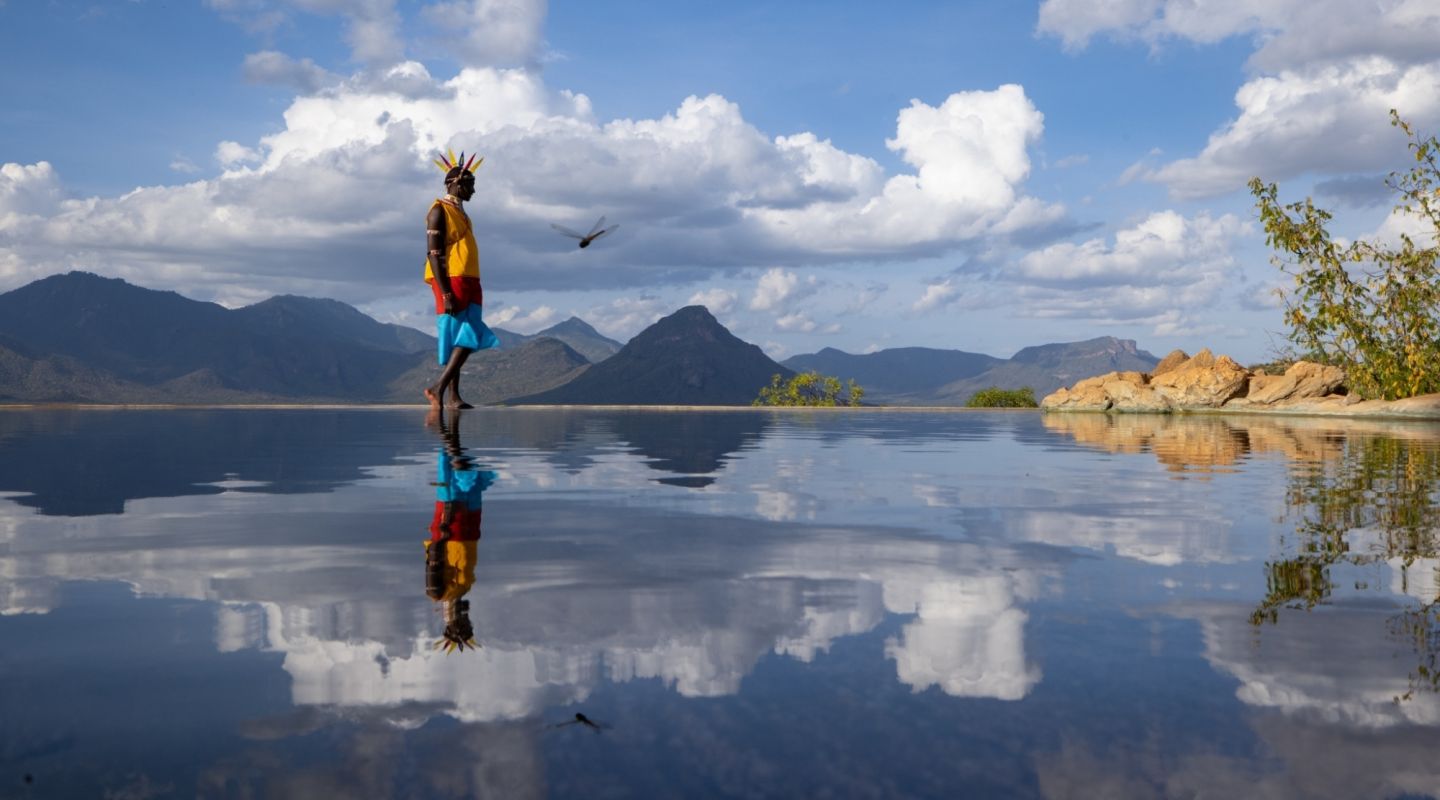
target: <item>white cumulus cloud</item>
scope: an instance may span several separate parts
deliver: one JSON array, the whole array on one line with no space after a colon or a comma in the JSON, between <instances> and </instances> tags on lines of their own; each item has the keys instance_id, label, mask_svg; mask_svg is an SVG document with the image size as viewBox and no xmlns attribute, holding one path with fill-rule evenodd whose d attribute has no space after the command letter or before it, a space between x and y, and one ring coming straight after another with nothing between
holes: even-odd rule
<instances>
[{"instance_id":1,"label":"white cumulus cloud","mask_svg":"<svg viewBox=\"0 0 1440 800\"><path fill-rule=\"evenodd\" d=\"M493 326L502 326L519 333L529 334L547 327L553 323L558 315L555 309L549 306L542 305L527 311L519 306L507 306L493 313L487 313L487 323Z\"/></svg>"},{"instance_id":2,"label":"white cumulus cloud","mask_svg":"<svg viewBox=\"0 0 1440 800\"><path fill-rule=\"evenodd\" d=\"M256 150L233 141L222 141L216 146L215 158L224 167L231 168L254 162L258 162L261 158L261 154Z\"/></svg>"},{"instance_id":3,"label":"white cumulus cloud","mask_svg":"<svg viewBox=\"0 0 1440 800\"><path fill-rule=\"evenodd\" d=\"M1277 70L1311 63L1384 52L1401 61L1424 61L1440 56L1440 7L1431 0L1369 0L1361 5L1349 0L1268 0L1259 3L1242 0L1044 0L1039 11L1038 32L1058 36L1069 50L1083 49L1096 35L1107 34L1119 39L1134 39L1157 45L1172 38L1207 44L1235 36L1252 36L1258 46L1251 65L1259 69Z\"/></svg>"},{"instance_id":4,"label":"white cumulus cloud","mask_svg":"<svg viewBox=\"0 0 1440 800\"><path fill-rule=\"evenodd\" d=\"M1247 224L1233 215L1214 217L1203 213L1190 218L1169 210L1153 213L1133 227L1117 231L1110 241L1097 237L1078 243L1060 243L1026 254L1001 278L1020 284L1017 293L1030 315L1041 317L1070 317L1110 322L1123 321L1154 324L1157 335L1195 330L1186 314L1212 305L1232 283L1238 267L1232 252L1233 242L1249 230Z\"/></svg>"},{"instance_id":5,"label":"white cumulus cloud","mask_svg":"<svg viewBox=\"0 0 1440 800\"><path fill-rule=\"evenodd\" d=\"M1211 136L1204 149L1194 157L1177 160L1146 176L1166 184L1177 197L1207 196L1242 188L1253 175L1271 182L1310 171L1337 174L1381 170L1401 164L1405 159L1405 138L1389 124L1389 109L1398 109L1403 117L1426 129L1440 121L1440 62L1406 66L1379 55L1280 73L1247 81L1236 93L1239 116Z\"/></svg>"},{"instance_id":6,"label":"white cumulus cloud","mask_svg":"<svg viewBox=\"0 0 1440 800\"><path fill-rule=\"evenodd\" d=\"M769 269L759 278L749 306L753 310L774 310L780 308L796 293L800 286L799 277L794 273L778 268Z\"/></svg>"},{"instance_id":7,"label":"white cumulus cloud","mask_svg":"<svg viewBox=\"0 0 1440 800\"><path fill-rule=\"evenodd\" d=\"M952 280L946 279L928 285L918 300L911 307L916 312L925 313L937 310L951 304L959 298L959 289Z\"/></svg>"},{"instance_id":8,"label":"white cumulus cloud","mask_svg":"<svg viewBox=\"0 0 1440 800\"><path fill-rule=\"evenodd\" d=\"M1249 62L1254 74L1235 93L1238 116L1213 133L1202 152L1153 170L1137 167L1136 175L1165 183L1177 198L1203 197L1241 189L1252 175L1275 181L1308 172L1327 174L1388 170L1403 160L1403 143L1388 126L1388 110L1393 108L1425 130L1440 123L1440 5L1432 0L1370 0L1358 5L1350 0L1269 0L1260 4L1238 0L1046 0L1041 6L1037 31L1059 37L1069 51L1080 50L1096 35L1143 41L1156 48L1173 39L1209 45L1233 36L1249 36L1257 46Z\"/></svg>"},{"instance_id":9,"label":"white cumulus cloud","mask_svg":"<svg viewBox=\"0 0 1440 800\"><path fill-rule=\"evenodd\" d=\"M342 76L312 61L265 48L244 59L247 80L290 86L299 91L267 136L217 140L213 154L225 171L212 179L140 187L121 195L69 199L59 176L45 163L6 165L6 175L45 172L45 203L31 199L42 183L7 177L6 246L10 259L26 265L26 278L97 264L108 273L206 298L236 298L297 291L365 304L409 290L422 297L423 213L442 187L429 159L442 147L485 154L477 195L471 204L486 285L504 291L687 286L766 263L784 270L865 260L928 258L974 242L1050 229L1065 211L1025 193L1031 154L1043 131L1043 116L1017 84L954 93L934 104L917 100L897 112L893 137L884 141L905 166L889 171L864 153L845 151L817 131L764 132L746 119L738 104L719 95L692 96L655 118L602 119L584 95L546 85L540 71L479 65L534 63L543 48L544 0L454 0L405 4L391 0L205 0L222 14L272 38L304 14L339 18L358 71ZM423 21L442 25L465 68L447 78L406 57L423 41L401 41ZM581 252L549 228L603 215L623 229ZM756 308L780 315L817 285L813 276ZM627 312L616 311L616 326L629 326Z\"/></svg>"},{"instance_id":10,"label":"white cumulus cloud","mask_svg":"<svg viewBox=\"0 0 1440 800\"><path fill-rule=\"evenodd\" d=\"M547 0L461 0L457 2L433 3L422 11L434 27L447 49L468 65L503 65L524 64L536 56L542 43L542 27L547 11Z\"/></svg>"},{"instance_id":11,"label":"white cumulus cloud","mask_svg":"<svg viewBox=\"0 0 1440 800\"><path fill-rule=\"evenodd\" d=\"M736 304L738 297L734 292L718 288L712 288L694 293L687 301L687 305L701 305L706 307L711 313L716 315L728 313Z\"/></svg>"}]
</instances>

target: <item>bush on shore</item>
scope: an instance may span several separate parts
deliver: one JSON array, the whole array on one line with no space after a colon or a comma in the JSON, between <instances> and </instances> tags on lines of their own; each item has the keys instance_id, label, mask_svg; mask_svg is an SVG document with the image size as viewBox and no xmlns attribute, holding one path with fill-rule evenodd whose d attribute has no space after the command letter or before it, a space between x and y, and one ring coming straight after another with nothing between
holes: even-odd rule
<instances>
[{"instance_id":1,"label":"bush on shore","mask_svg":"<svg viewBox=\"0 0 1440 800\"><path fill-rule=\"evenodd\" d=\"M1012 390L1007 390L992 386L973 394L966 403L966 407L977 408L1034 408L1038 406L1033 389L1027 386Z\"/></svg>"},{"instance_id":2,"label":"bush on shore","mask_svg":"<svg viewBox=\"0 0 1440 800\"><path fill-rule=\"evenodd\" d=\"M1399 195L1395 218L1417 223L1416 239L1402 232L1398 244L1377 240L1336 241L1328 228L1333 214L1314 206L1312 199L1281 205L1275 184L1264 184L1257 176L1249 183L1269 245L1279 254L1271 261L1294 280L1293 289L1279 291L1295 357L1341 367L1346 373L1348 387L1365 397L1391 400L1440 391L1440 163L1440 141L1434 136L1422 138L1392 109L1390 123L1405 133L1415 165L1406 172L1391 172L1385 183Z\"/></svg>"},{"instance_id":3,"label":"bush on shore","mask_svg":"<svg viewBox=\"0 0 1440 800\"><path fill-rule=\"evenodd\" d=\"M823 376L816 372L804 372L796 375L786 382L780 374L774 374L770 385L761 389L758 397L751 404L755 406L812 406L817 407L860 406L865 391L852 379L843 387L839 378L831 376Z\"/></svg>"}]
</instances>

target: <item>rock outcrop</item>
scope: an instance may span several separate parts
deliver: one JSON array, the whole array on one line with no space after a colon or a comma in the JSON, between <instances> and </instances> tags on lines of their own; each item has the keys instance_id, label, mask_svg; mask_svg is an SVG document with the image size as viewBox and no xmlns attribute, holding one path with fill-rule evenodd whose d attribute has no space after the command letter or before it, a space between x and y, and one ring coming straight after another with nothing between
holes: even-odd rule
<instances>
[{"instance_id":1,"label":"rock outcrop","mask_svg":"<svg viewBox=\"0 0 1440 800\"><path fill-rule=\"evenodd\" d=\"M1227 356L1216 356L1206 348L1192 357L1177 349L1161 360L1152 373L1114 372L1082 380L1047 396L1039 403L1043 409L1057 411L1174 412L1219 410L1241 412L1286 411L1296 413L1339 414L1350 416L1379 416L1440 418L1440 394L1395 401L1364 400L1346 391L1344 371L1337 367L1301 361L1290 366L1283 375L1269 375L1259 370L1248 370Z\"/></svg>"}]
</instances>

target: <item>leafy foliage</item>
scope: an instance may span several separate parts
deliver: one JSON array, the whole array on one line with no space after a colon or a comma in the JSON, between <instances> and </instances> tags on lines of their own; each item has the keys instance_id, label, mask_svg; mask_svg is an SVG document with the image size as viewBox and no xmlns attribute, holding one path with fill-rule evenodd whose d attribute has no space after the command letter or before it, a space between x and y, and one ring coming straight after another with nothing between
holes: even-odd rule
<instances>
[{"instance_id":1,"label":"leafy foliage","mask_svg":"<svg viewBox=\"0 0 1440 800\"><path fill-rule=\"evenodd\" d=\"M1013 390L1007 390L994 386L975 392L964 405L973 408L1034 408L1038 406L1033 389L1028 386Z\"/></svg>"},{"instance_id":2,"label":"leafy foliage","mask_svg":"<svg viewBox=\"0 0 1440 800\"><path fill-rule=\"evenodd\" d=\"M860 406L865 391L852 379L843 388L839 378L821 375L817 372L801 372L786 382L780 374L773 374L770 385L761 389L759 395L751 404L757 406L813 406L817 407Z\"/></svg>"},{"instance_id":3,"label":"leafy foliage","mask_svg":"<svg viewBox=\"0 0 1440 800\"><path fill-rule=\"evenodd\" d=\"M1303 358L1344 368L1350 388L1366 397L1393 399L1440 391L1440 273L1436 273L1440 252L1440 141L1436 137L1422 138L1392 109L1391 124L1406 133L1415 164L1409 171L1391 173L1386 183L1401 196L1395 209L1432 227L1436 240L1421 248L1406 234L1398 247L1363 240L1337 244L1327 228L1333 215L1313 205L1311 199L1284 205L1278 203L1276 186L1255 178L1248 184L1256 200L1268 244L1283 255L1272 261L1294 280L1294 290L1282 293L1290 339Z\"/></svg>"}]
</instances>

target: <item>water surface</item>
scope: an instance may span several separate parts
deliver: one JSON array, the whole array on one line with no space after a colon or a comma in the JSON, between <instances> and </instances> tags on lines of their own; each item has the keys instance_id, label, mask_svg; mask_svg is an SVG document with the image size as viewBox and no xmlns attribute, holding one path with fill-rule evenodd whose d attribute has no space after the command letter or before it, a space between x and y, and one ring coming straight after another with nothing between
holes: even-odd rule
<instances>
[{"instance_id":1,"label":"water surface","mask_svg":"<svg viewBox=\"0 0 1440 800\"><path fill-rule=\"evenodd\" d=\"M428 427L418 410L3 411L0 422L0 797L104 796L187 797L1420 797L1440 795L1440 723L1439 426L1299 420L995 413L627 412L479 409Z\"/></svg>"}]
</instances>

